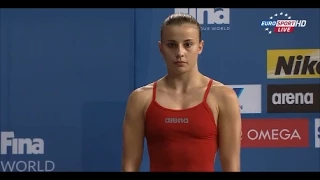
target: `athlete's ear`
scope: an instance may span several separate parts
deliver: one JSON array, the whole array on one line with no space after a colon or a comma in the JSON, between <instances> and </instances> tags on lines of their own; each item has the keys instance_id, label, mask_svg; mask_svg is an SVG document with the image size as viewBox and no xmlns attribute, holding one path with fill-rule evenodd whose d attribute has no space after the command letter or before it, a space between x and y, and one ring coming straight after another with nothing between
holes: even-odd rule
<instances>
[{"instance_id":1,"label":"athlete's ear","mask_svg":"<svg viewBox=\"0 0 320 180\"><path fill-rule=\"evenodd\" d=\"M201 54L203 50L204 45L204 41L202 39L199 44L199 49L198 54Z\"/></svg>"},{"instance_id":2,"label":"athlete's ear","mask_svg":"<svg viewBox=\"0 0 320 180\"><path fill-rule=\"evenodd\" d=\"M158 40L158 47L161 54L162 54L162 46L160 45L162 45L160 40L159 42Z\"/></svg>"}]
</instances>

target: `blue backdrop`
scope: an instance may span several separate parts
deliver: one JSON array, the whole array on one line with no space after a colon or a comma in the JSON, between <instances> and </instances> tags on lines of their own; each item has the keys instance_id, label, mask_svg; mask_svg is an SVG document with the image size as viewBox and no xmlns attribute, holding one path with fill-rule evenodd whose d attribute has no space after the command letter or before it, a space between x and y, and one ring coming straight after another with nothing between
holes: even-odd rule
<instances>
[{"instance_id":1,"label":"blue backdrop","mask_svg":"<svg viewBox=\"0 0 320 180\"><path fill-rule=\"evenodd\" d=\"M10 147L8 153L0 155L0 171L18 170L27 171L35 167L38 171L51 169L54 162L54 171L120 171L121 167L122 124L127 97L131 91L164 75L166 71L163 61L159 53L157 43L160 37L160 25L166 17L175 11L171 9L0 9L1 44L0 71L0 131L14 133L18 146L11 145L18 148L27 148L32 146L22 146L23 138L41 138L44 142L44 153L39 155L29 154L19 155L13 154ZM320 9L230 9L230 24L219 26L226 30L203 30L203 37L205 44L204 50L199 59L199 68L205 74L226 84L262 84L262 114L242 114L243 118L301 117L310 118L310 142L314 142L314 118L319 117L319 113L307 114L266 114L266 85L270 83L276 84L285 82L266 79L266 50L271 49L320 48ZM261 149L242 149L242 171L320 171L320 150L311 143L309 148ZM281 11L288 13L296 19L306 19L308 23L306 27L296 29L292 34L269 34L260 26L260 22ZM287 79L285 83L319 83L319 79ZM141 171L149 171L149 166L147 150L145 150ZM4 141L5 133L2 133L1 148L6 148ZM220 172L219 159L215 165Z\"/></svg>"}]
</instances>

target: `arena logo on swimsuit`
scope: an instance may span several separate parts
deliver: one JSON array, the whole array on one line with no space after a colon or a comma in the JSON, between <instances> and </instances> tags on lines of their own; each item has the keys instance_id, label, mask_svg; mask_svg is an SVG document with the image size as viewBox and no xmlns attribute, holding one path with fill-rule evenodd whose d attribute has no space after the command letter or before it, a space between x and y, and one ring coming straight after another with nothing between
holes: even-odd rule
<instances>
[{"instance_id":1,"label":"arena logo on swimsuit","mask_svg":"<svg viewBox=\"0 0 320 180\"><path fill-rule=\"evenodd\" d=\"M15 155L44 155L44 140L40 138L33 138L35 139L27 138L15 138L14 132L1 132L0 153L2 155L6 155L10 154ZM0 161L0 171L3 172L17 172L15 171L22 172L49 172L55 170L55 163L52 161L37 161L33 160L27 161L16 160L12 161Z\"/></svg>"},{"instance_id":2,"label":"arena logo on swimsuit","mask_svg":"<svg viewBox=\"0 0 320 180\"><path fill-rule=\"evenodd\" d=\"M173 124L178 123L189 123L189 119L187 118L166 118L165 121L165 123L175 123Z\"/></svg>"}]
</instances>

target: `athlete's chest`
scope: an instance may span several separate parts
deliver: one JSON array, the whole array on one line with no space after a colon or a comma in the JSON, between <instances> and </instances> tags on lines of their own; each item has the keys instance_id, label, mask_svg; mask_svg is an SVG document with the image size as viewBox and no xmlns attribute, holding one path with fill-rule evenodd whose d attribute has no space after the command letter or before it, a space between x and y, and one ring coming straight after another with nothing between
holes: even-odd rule
<instances>
[{"instance_id":1,"label":"athlete's chest","mask_svg":"<svg viewBox=\"0 0 320 180\"><path fill-rule=\"evenodd\" d=\"M156 102L162 106L167 108L170 109L176 110L187 109L197 106L199 104L204 101L204 89L198 89L200 90L196 90L186 93L181 93L167 92L161 91L161 90L157 92Z\"/></svg>"},{"instance_id":2,"label":"athlete's chest","mask_svg":"<svg viewBox=\"0 0 320 180\"><path fill-rule=\"evenodd\" d=\"M145 130L147 137L159 140L170 139L174 139L174 140L187 138L198 139L206 139L215 137L216 133L216 129L213 118L209 111L203 103L201 103L191 108L182 110L174 110L163 107L157 103L153 103L146 113Z\"/></svg>"}]
</instances>

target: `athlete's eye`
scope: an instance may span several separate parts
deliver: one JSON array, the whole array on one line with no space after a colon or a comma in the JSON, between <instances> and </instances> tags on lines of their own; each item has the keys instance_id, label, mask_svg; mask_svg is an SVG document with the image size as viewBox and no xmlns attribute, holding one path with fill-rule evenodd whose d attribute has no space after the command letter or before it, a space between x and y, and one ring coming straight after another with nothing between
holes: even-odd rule
<instances>
[{"instance_id":1,"label":"athlete's eye","mask_svg":"<svg viewBox=\"0 0 320 180\"><path fill-rule=\"evenodd\" d=\"M189 42L184 45L187 47L191 47L193 45L191 44L193 43Z\"/></svg>"},{"instance_id":2,"label":"athlete's eye","mask_svg":"<svg viewBox=\"0 0 320 180\"><path fill-rule=\"evenodd\" d=\"M168 43L168 47L175 47L177 45L173 43Z\"/></svg>"}]
</instances>

